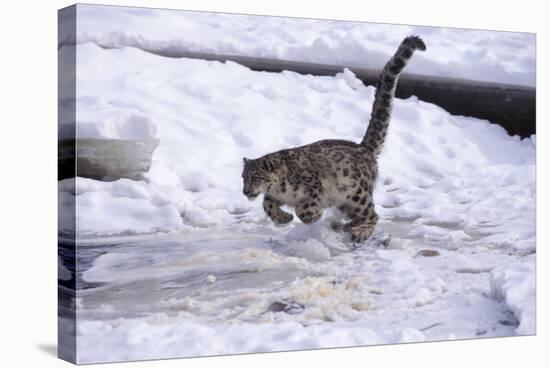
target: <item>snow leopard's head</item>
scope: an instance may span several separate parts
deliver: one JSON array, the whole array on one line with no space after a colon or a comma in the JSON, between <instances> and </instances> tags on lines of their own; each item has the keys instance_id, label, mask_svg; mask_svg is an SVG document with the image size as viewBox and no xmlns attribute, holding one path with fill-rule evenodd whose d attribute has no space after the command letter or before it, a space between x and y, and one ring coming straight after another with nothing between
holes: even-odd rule
<instances>
[{"instance_id":1,"label":"snow leopard's head","mask_svg":"<svg viewBox=\"0 0 550 368\"><path fill-rule=\"evenodd\" d=\"M256 159L251 159L243 158L244 166L242 174L243 182L243 194L250 200L255 199L260 193L264 193L268 191L272 184L276 183L277 171L279 165L271 159L264 157Z\"/></svg>"}]
</instances>

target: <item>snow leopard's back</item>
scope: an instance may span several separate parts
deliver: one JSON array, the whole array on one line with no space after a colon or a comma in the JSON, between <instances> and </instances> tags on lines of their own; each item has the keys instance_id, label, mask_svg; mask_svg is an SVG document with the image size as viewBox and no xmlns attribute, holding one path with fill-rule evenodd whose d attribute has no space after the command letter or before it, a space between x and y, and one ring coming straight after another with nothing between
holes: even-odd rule
<instances>
[{"instance_id":1,"label":"snow leopard's back","mask_svg":"<svg viewBox=\"0 0 550 368\"><path fill-rule=\"evenodd\" d=\"M266 155L255 160L245 160L245 167L243 171L244 184L243 193L252 199L261 192L265 193L264 200L264 209L270 218L277 224L289 223L294 217L281 209L282 204L295 207L296 214L305 223L309 224L321 218L324 209L328 207L338 207L351 221L343 228L351 233L352 239L359 241L367 239L372 233L378 217L374 209L372 194L378 171L377 160L387 133L397 81L399 76L415 50L426 50L425 45L420 38L413 36L403 40L393 57L389 60L379 78L369 125L361 144L342 140L323 140L304 146L283 150Z\"/></svg>"}]
</instances>

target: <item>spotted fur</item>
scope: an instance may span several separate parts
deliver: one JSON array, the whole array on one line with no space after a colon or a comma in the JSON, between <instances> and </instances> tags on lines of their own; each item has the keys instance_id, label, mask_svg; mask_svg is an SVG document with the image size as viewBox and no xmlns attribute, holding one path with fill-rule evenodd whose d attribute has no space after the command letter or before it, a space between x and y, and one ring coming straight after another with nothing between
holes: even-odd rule
<instances>
[{"instance_id":1,"label":"spotted fur","mask_svg":"<svg viewBox=\"0 0 550 368\"><path fill-rule=\"evenodd\" d=\"M378 219L374 206L372 193L378 172L377 160L387 133L398 77L416 50L425 50L426 46L419 37L412 36L404 39L395 53L385 66L379 78L370 120L365 136L359 144L343 140L323 140L304 146L274 152L253 160L244 159L243 180L243 193L250 199L256 198L259 194L264 193L263 207L266 213L276 224L283 225L292 221L293 215L282 210L281 206L286 205L295 208L295 213L302 222L310 224L320 219L325 208L336 207L342 211L350 221L344 226L344 230L350 232L353 241L362 241L367 239L373 232Z\"/></svg>"}]
</instances>

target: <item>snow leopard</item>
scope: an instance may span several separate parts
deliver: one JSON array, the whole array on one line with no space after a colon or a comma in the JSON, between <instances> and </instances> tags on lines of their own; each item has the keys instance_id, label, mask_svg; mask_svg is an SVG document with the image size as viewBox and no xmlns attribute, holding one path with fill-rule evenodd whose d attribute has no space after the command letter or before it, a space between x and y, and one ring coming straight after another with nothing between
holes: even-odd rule
<instances>
[{"instance_id":1,"label":"snow leopard","mask_svg":"<svg viewBox=\"0 0 550 368\"><path fill-rule=\"evenodd\" d=\"M378 218L373 201L373 188L378 176L378 160L388 129L398 78L416 50L426 51L426 44L417 36L409 36L402 41L397 50L384 67L378 79L370 120L362 141L357 143L351 141L331 139L318 141L307 145L278 151L255 159L244 158L243 179L243 194L251 201L263 193L263 210L276 225L284 225L290 223L294 216L280 208L284 205L294 208L295 213L304 224L311 224L319 220L325 208L336 207L350 220L342 227L350 236L352 242L361 242L367 240L374 231Z\"/></svg>"}]
</instances>

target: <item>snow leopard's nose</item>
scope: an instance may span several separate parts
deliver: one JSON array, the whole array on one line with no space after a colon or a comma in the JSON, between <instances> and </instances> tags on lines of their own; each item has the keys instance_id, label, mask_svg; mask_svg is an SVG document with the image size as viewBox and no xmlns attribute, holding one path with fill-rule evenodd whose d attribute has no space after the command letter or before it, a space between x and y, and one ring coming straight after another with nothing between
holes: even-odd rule
<instances>
[{"instance_id":1,"label":"snow leopard's nose","mask_svg":"<svg viewBox=\"0 0 550 368\"><path fill-rule=\"evenodd\" d=\"M244 195L250 200L255 199L258 195L258 193L255 193L251 190L244 189L243 192Z\"/></svg>"}]
</instances>

